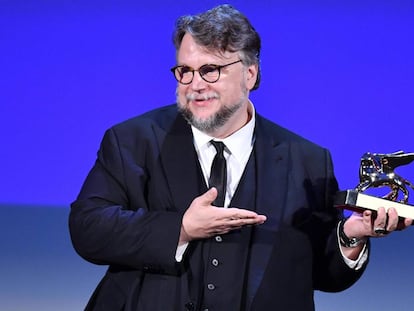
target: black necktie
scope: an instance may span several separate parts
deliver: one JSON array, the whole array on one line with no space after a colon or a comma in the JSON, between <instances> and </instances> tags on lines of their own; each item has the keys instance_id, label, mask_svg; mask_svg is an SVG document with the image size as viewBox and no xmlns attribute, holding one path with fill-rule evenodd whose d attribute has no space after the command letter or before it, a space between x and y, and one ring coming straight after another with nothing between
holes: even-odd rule
<instances>
[{"instance_id":1,"label":"black necktie","mask_svg":"<svg viewBox=\"0 0 414 311\"><path fill-rule=\"evenodd\" d=\"M225 206L224 205L226 188L227 178L227 174L226 161L223 153L225 145L221 142L215 141L211 141L217 152L213 160L211 168L209 183L209 187L214 187L218 190L218 195L216 199L213 203L213 205L221 207Z\"/></svg>"}]
</instances>

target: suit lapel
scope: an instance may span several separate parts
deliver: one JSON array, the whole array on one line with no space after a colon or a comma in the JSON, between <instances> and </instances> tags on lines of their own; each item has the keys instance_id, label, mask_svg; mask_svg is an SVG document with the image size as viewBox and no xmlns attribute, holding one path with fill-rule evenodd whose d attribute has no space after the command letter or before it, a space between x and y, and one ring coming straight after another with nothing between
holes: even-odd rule
<instances>
[{"instance_id":1,"label":"suit lapel","mask_svg":"<svg viewBox=\"0 0 414 311\"><path fill-rule=\"evenodd\" d=\"M255 148L256 156L257 182L256 203L256 213L267 215L267 222L254 228L252 239L251 248L250 263L248 273L247 298L247 305L250 306L261 282L272 251L275 246L276 237L275 233L279 227L283 217L284 208L287 190L288 176L288 145L279 138L269 134L270 130L266 126L261 118L257 117Z\"/></svg>"},{"instance_id":2,"label":"suit lapel","mask_svg":"<svg viewBox=\"0 0 414 311\"><path fill-rule=\"evenodd\" d=\"M172 196L177 211L184 213L194 198L200 195L203 189L208 190L203 179L198 159L194 148L192 132L190 127L184 119L178 114L171 127L166 134L161 147L161 162L165 170L166 177Z\"/></svg>"},{"instance_id":3,"label":"suit lapel","mask_svg":"<svg viewBox=\"0 0 414 311\"><path fill-rule=\"evenodd\" d=\"M269 135L263 124L258 121L256 140L256 157L257 161L256 165L258 174L257 181L256 212L265 214L268 218L264 226L273 231L277 229L283 216L284 208L283 208L286 196L287 190L289 160L288 155L288 144L277 137Z\"/></svg>"}]
</instances>

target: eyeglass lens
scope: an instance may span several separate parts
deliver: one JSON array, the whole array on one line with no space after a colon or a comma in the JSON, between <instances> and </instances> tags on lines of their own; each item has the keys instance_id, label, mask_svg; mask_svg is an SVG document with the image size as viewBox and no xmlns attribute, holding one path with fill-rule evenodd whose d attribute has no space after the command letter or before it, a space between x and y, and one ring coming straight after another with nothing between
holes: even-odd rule
<instances>
[{"instance_id":1,"label":"eyeglass lens","mask_svg":"<svg viewBox=\"0 0 414 311\"><path fill-rule=\"evenodd\" d=\"M240 60L224 65L204 64L206 65L201 66L198 70L188 66L177 66L172 68L171 70L175 76L176 80L182 84L190 84L194 77L194 71L198 71L202 79L209 83L213 83L218 81L220 77L221 69L228 66L242 61Z\"/></svg>"},{"instance_id":2,"label":"eyeglass lens","mask_svg":"<svg viewBox=\"0 0 414 311\"><path fill-rule=\"evenodd\" d=\"M193 79L195 70L196 71L198 71L201 77L207 82L213 83L217 81L219 79L220 75L220 66L216 65L203 65L197 70L187 66L181 66L176 68L174 73L176 78L180 83L187 84L191 83Z\"/></svg>"}]
</instances>

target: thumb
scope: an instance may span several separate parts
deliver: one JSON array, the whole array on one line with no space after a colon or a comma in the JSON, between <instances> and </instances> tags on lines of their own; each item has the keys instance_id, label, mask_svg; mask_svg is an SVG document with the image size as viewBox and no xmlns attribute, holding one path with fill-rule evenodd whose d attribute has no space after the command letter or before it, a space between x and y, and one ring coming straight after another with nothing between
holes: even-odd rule
<instances>
[{"instance_id":1,"label":"thumb","mask_svg":"<svg viewBox=\"0 0 414 311\"><path fill-rule=\"evenodd\" d=\"M212 187L202 195L200 197L202 205L211 205L217 197L218 193L217 189L214 187Z\"/></svg>"}]
</instances>

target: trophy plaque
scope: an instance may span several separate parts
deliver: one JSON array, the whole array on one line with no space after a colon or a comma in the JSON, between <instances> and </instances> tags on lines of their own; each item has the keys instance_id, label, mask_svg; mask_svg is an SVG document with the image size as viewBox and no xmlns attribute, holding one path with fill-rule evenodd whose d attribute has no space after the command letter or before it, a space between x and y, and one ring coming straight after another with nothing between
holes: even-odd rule
<instances>
[{"instance_id":1,"label":"trophy plaque","mask_svg":"<svg viewBox=\"0 0 414 311\"><path fill-rule=\"evenodd\" d=\"M377 211L381 206L387 210L392 207L396 209L399 216L401 217L414 219L414 205L409 204L409 188L414 189L414 185L406 179L395 173L395 169L400 166L410 164L414 159L414 153L406 153L402 151L398 151L393 153L383 154L366 152L361 158L359 173L360 182L354 189L350 190L341 191L337 193L334 204L337 207L360 212L366 209ZM365 192L369 189L378 188L383 187L389 188L389 192L379 197Z\"/></svg>"}]
</instances>

